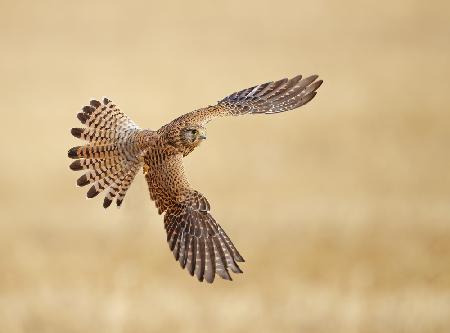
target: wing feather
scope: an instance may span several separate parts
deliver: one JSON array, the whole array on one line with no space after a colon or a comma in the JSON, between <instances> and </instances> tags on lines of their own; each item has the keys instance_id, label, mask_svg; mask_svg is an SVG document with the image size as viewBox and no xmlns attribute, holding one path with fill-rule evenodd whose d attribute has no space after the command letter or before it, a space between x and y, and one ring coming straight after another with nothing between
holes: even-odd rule
<instances>
[{"instance_id":1,"label":"wing feather","mask_svg":"<svg viewBox=\"0 0 450 333\"><path fill-rule=\"evenodd\" d=\"M193 111L173 120L174 124L178 122L193 123L204 125L216 117L244 115L245 114L270 114L283 112L295 109L306 104L315 97L316 91L324 81L318 79L318 75L313 75L302 79L302 75L298 75L290 79L285 78L277 81L268 82L236 92L222 99L215 105Z\"/></svg>"},{"instance_id":2,"label":"wing feather","mask_svg":"<svg viewBox=\"0 0 450 333\"><path fill-rule=\"evenodd\" d=\"M181 267L186 269L190 275L195 275L199 281L213 282L216 275L227 280L231 280L228 269L236 273L243 273L235 262L244 260L226 234L210 213L210 205L207 199L200 193L190 188L182 166L182 155L176 155L168 157L162 162L158 164L151 164L151 152L147 152L149 156L144 156L144 163L148 163L148 170L146 178L151 196L161 213L165 212L164 221L169 247Z\"/></svg>"},{"instance_id":3,"label":"wing feather","mask_svg":"<svg viewBox=\"0 0 450 333\"><path fill-rule=\"evenodd\" d=\"M144 157L145 169L149 170L146 174L151 199L154 200L160 214L165 212L164 221L167 236L167 240L176 260L192 275L196 275L199 281L205 280L209 283L213 282L216 275L227 280L231 280L229 270L235 273L243 273L237 263L245 261L220 225L216 222L210 213L210 206L207 199L199 192L191 188L185 176L182 161L183 155L149 152ZM188 124L198 124L203 126L215 117L250 114L268 114L284 112L295 109L309 102L316 94L317 89L321 86L323 80L318 80L318 76L314 75L304 78L300 74L290 79L283 79L265 83L236 92L221 100L216 105L194 111L181 116L169 124L162 127L158 132L165 134L171 133ZM90 132L82 135L91 136ZM100 132L102 137L109 137Z\"/></svg>"}]
</instances>

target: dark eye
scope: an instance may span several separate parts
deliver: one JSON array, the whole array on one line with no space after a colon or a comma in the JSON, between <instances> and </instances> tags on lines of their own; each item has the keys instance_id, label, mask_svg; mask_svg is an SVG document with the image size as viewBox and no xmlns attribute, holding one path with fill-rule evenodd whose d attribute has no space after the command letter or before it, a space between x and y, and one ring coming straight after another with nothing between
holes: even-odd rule
<instances>
[{"instance_id":1,"label":"dark eye","mask_svg":"<svg viewBox=\"0 0 450 333\"><path fill-rule=\"evenodd\" d=\"M192 134L197 134L198 132L198 130L197 129L193 129L191 130Z\"/></svg>"}]
</instances>

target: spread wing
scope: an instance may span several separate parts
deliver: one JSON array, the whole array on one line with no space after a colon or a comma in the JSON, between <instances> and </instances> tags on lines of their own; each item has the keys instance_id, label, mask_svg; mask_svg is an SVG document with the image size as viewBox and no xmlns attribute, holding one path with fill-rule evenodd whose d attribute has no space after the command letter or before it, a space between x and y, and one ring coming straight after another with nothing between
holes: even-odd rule
<instances>
[{"instance_id":1,"label":"spread wing","mask_svg":"<svg viewBox=\"0 0 450 333\"><path fill-rule=\"evenodd\" d=\"M182 267L187 269L191 275L195 274L200 281L213 282L216 274L224 279L231 280L229 269L237 274L242 272L236 263L244 260L226 234L210 213L210 206L207 199L199 192L191 188L185 176L182 161L182 154L166 154L162 151L149 150L144 158L144 168L151 198L155 203L160 214L165 212L164 221L169 246L175 257ZM283 112L297 108L307 103L315 97L316 91L323 82L315 75L305 78L300 75L289 80L285 79L273 82L269 82L234 93L218 102L216 106L211 106L185 114L161 128L158 132L165 133L181 127L186 123L204 125L214 118L224 116L250 114L269 114Z\"/></svg>"},{"instance_id":2,"label":"spread wing","mask_svg":"<svg viewBox=\"0 0 450 333\"><path fill-rule=\"evenodd\" d=\"M145 177L148 184L151 199L154 200L160 214L165 212L164 223L167 234L167 239L170 249L173 253L175 258L180 264L182 268L186 268L191 275L195 274L199 281L213 282L216 274L227 280L231 280L229 269L235 273L242 273L237 263L244 260L222 228L214 219L210 213L210 205L207 199L198 191L191 189L184 173L181 154L168 156L155 152L148 152L144 158L145 168Z\"/></svg>"},{"instance_id":3,"label":"spread wing","mask_svg":"<svg viewBox=\"0 0 450 333\"><path fill-rule=\"evenodd\" d=\"M174 121L179 121L204 124L217 117L228 116L234 116L248 114L270 114L283 112L295 109L306 104L313 99L317 92L316 92L323 82L322 80L317 80L319 76L313 75L302 79L301 74L291 79L286 78L281 80L269 82L239 91L232 94L219 101L216 105L194 111L186 114Z\"/></svg>"}]
</instances>

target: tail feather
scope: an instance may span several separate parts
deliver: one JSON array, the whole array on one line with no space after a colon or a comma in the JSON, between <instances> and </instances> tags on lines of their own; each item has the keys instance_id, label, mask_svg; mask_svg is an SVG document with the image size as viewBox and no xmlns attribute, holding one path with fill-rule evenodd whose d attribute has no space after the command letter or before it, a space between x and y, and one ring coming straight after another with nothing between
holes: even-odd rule
<instances>
[{"instance_id":1,"label":"tail feather","mask_svg":"<svg viewBox=\"0 0 450 333\"><path fill-rule=\"evenodd\" d=\"M90 184L95 183L107 178L113 178L120 173L123 169L122 163L118 163L112 166L107 168L105 164L99 163L97 168L93 169L89 169L89 171L80 177L77 181L77 186L84 186Z\"/></svg>"},{"instance_id":2,"label":"tail feather","mask_svg":"<svg viewBox=\"0 0 450 333\"><path fill-rule=\"evenodd\" d=\"M117 206L120 206L136 174L142 166L142 156L145 151L143 136L151 131L143 131L113 103L105 97L102 101L92 100L76 116L86 127L82 128L71 128L71 134L75 137L87 141L86 145L71 148L68 152L68 157L76 160L70 164L70 169L76 171L83 170L87 171L77 181L77 185L82 186L91 184L86 197L91 198L106 190L103 206L107 209L116 198Z\"/></svg>"},{"instance_id":3,"label":"tail feather","mask_svg":"<svg viewBox=\"0 0 450 333\"><path fill-rule=\"evenodd\" d=\"M94 184L90 187L90 188L87 194L87 198L92 198L96 196L100 193L107 188L111 188L112 187L117 188L117 183L123 171L119 170L120 171L112 172L103 178L90 182Z\"/></svg>"},{"instance_id":4,"label":"tail feather","mask_svg":"<svg viewBox=\"0 0 450 333\"><path fill-rule=\"evenodd\" d=\"M78 113L77 117L81 120L80 121L88 127L98 129L106 129L113 130L120 129L122 132L127 130L138 129L138 126L114 104L108 99L104 97L103 103L96 100L91 100L90 105L83 107L82 112Z\"/></svg>"},{"instance_id":5,"label":"tail feather","mask_svg":"<svg viewBox=\"0 0 450 333\"><path fill-rule=\"evenodd\" d=\"M72 128L71 133L73 136L90 142L95 142L99 144L110 144L115 142L120 138L120 134L109 130L103 130L88 128Z\"/></svg>"},{"instance_id":6,"label":"tail feather","mask_svg":"<svg viewBox=\"0 0 450 333\"><path fill-rule=\"evenodd\" d=\"M117 191L117 200L116 202L118 207L120 207L130 186L134 179L141 166L139 164L139 167L135 165L126 175L121 184L121 187L119 191Z\"/></svg>"},{"instance_id":7,"label":"tail feather","mask_svg":"<svg viewBox=\"0 0 450 333\"><path fill-rule=\"evenodd\" d=\"M100 145L96 145L95 141L94 144L90 144L82 146L72 147L68 152L68 157L74 159L78 159L82 158L87 159L109 159L120 156L120 148L116 144Z\"/></svg>"},{"instance_id":8,"label":"tail feather","mask_svg":"<svg viewBox=\"0 0 450 333\"><path fill-rule=\"evenodd\" d=\"M70 169L76 171L90 169L96 169L104 167L109 168L113 167L115 164L120 163L120 158L116 156L108 159L87 159L89 158L83 159L78 159L74 161L70 164Z\"/></svg>"}]
</instances>

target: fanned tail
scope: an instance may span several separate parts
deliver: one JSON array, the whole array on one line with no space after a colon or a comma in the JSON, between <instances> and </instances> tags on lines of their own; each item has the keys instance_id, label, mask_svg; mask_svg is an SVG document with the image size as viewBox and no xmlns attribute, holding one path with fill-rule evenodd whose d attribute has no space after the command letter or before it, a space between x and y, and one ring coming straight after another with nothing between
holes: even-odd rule
<instances>
[{"instance_id":1,"label":"fanned tail","mask_svg":"<svg viewBox=\"0 0 450 333\"><path fill-rule=\"evenodd\" d=\"M83 107L81 112L76 115L85 128L72 128L71 134L75 137L88 141L88 145L73 147L68 152L68 157L76 160L70 164L70 168L75 171L82 170L87 170L77 181L78 186L91 185L86 197L91 198L106 190L103 206L107 209L115 199L119 208L136 174L142 166L142 156L149 144L153 132L148 130L142 130L114 104L109 99L105 98L101 101L91 100L89 105Z\"/></svg>"}]
</instances>

